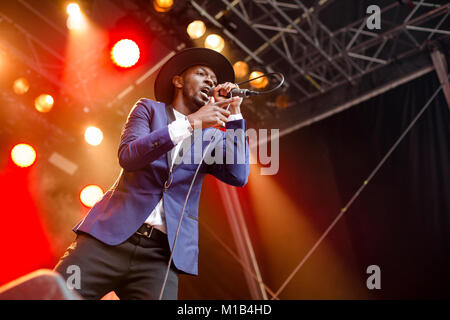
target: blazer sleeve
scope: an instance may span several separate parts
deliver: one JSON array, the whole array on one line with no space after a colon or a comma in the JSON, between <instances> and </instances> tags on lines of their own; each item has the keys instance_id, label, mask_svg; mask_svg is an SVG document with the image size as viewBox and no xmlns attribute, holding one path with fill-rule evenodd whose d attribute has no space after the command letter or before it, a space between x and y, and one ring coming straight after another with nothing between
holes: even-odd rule
<instances>
[{"instance_id":1,"label":"blazer sleeve","mask_svg":"<svg viewBox=\"0 0 450 320\"><path fill-rule=\"evenodd\" d=\"M235 186L243 186L248 182L249 168L249 148L245 132L245 119L226 122L226 132L222 134L222 140L221 142L223 150L223 164L214 163L208 166L208 172L225 183Z\"/></svg>"},{"instance_id":2,"label":"blazer sleeve","mask_svg":"<svg viewBox=\"0 0 450 320\"><path fill-rule=\"evenodd\" d=\"M151 129L151 120L155 113L155 108L148 99L140 99L134 106L130 112L121 135L118 151L119 164L124 170L131 171L136 171L141 169L166 153L175 146L169 135L168 125L155 130Z\"/></svg>"}]
</instances>

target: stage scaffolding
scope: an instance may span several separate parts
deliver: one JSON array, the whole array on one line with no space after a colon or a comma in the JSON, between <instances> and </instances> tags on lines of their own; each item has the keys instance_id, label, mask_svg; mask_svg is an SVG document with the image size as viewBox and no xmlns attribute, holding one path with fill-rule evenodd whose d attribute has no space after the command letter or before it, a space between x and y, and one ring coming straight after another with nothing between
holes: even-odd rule
<instances>
[{"instance_id":1,"label":"stage scaffolding","mask_svg":"<svg viewBox=\"0 0 450 320\"><path fill-rule=\"evenodd\" d=\"M439 42L450 37L449 23L450 3L436 0L404 1L393 1L380 9L381 29L371 30L367 28L367 14L363 14L357 19L333 31L320 17L322 11L332 10L337 1L329 0L308 1L311 5L305 5L306 1L244 0L217 0L211 1L189 0L185 3L196 11L198 18L221 30L228 41L240 51L244 61L259 66L269 72L277 71L283 72L286 78L285 91L292 99L287 110L277 110L273 101L268 100L258 109L249 107L245 111L254 118L256 127L269 126L280 128L281 136L334 114L432 71L436 71L442 83L448 101L450 97L447 67L444 56L440 53ZM66 88L54 74L63 65L64 57L49 44L46 39L39 39L22 27L23 21L15 21L0 10L0 26L11 30L12 38L22 37L20 42L0 38L0 49L10 54L51 83L61 88L62 92L77 100L72 94L73 88ZM236 192L231 186L218 185L225 205L238 252L236 257L243 266L251 296L256 299L267 299L267 288L262 279ZM37 9L25 0L18 0L26 11L48 27L56 37L63 39L67 36L66 31L46 17L45 12ZM355 90L369 76L381 70L387 75L391 70L393 75L377 82L375 87L363 92ZM422 53L428 56L428 61L410 64L407 73L399 74L395 67L401 62L405 62ZM83 91L87 97L92 97L88 82L94 80L95 65L90 76L78 75L77 88ZM186 45L167 32L160 36L171 37L171 55ZM238 37L226 21L236 21L245 37ZM164 29L158 23L157 18L153 15L154 21L145 21L154 28ZM127 7L124 0L116 0L118 7L125 11ZM141 83L124 88L124 96ZM100 44L96 50L103 50L106 44ZM153 67L147 76L156 71ZM111 99L121 100L120 95ZM330 94L338 98L330 99ZM274 117L277 122L269 122ZM354 92L353 96L347 92Z\"/></svg>"}]
</instances>

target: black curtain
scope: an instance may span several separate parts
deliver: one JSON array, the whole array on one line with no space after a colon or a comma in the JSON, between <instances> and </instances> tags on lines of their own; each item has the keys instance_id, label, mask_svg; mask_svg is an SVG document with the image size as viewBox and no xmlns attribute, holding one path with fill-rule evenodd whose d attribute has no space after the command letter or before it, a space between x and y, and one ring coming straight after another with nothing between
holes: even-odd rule
<instances>
[{"instance_id":1,"label":"black curtain","mask_svg":"<svg viewBox=\"0 0 450 320\"><path fill-rule=\"evenodd\" d=\"M367 278L366 267L375 263L381 268L382 290L371 290L374 297L383 299L436 298L450 297L450 155L450 111L442 90L409 133L350 208L341 222L347 225L361 272L361 281ZM325 120L307 129L310 134L327 143L328 153L334 169L335 181L342 204L346 203L361 185L430 97L439 86L437 75L433 72ZM307 132L300 131L294 135L302 135Z\"/></svg>"},{"instance_id":2,"label":"black curtain","mask_svg":"<svg viewBox=\"0 0 450 320\"><path fill-rule=\"evenodd\" d=\"M313 286L318 276L311 265L325 272L334 266L322 266L317 254L313 254L280 297L284 299L368 299L450 298L450 182L450 110L441 91L419 120L327 237L326 242L332 246L344 268L356 282L351 285L353 291L343 293L345 285L342 279L331 279L330 283ZM379 162L438 87L439 83L436 73L432 72L424 76L315 124L280 138L280 169L277 175L271 177L298 207L307 220L311 222L319 237ZM200 226L200 276L180 278L180 297L195 299L250 299L242 267ZM250 233L264 280L275 292L303 256L298 251L280 259L286 260L286 270L275 274L268 266L268 260L273 258L265 253L261 238L277 239L284 237L282 227L261 235L255 228L254 211L249 203L248 186L239 190ZM207 224L236 251L224 210L213 183L210 178L203 191L200 209L202 221ZM371 265L378 265L381 270L381 290L370 290L366 288L367 268ZM274 201L272 211L275 220L283 205ZM302 281L305 277L313 279L308 288Z\"/></svg>"}]
</instances>

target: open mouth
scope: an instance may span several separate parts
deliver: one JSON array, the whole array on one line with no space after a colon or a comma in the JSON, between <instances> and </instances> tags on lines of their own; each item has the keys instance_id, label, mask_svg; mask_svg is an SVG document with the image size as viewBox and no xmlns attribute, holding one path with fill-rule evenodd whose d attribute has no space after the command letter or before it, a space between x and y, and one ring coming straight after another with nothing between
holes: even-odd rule
<instances>
[{"instance_id":1,"label":"open mouth","mask_svg":"<svg viewBox=\"0 0 450 320\"><path fill-rule=\"evenodd\" d=\"M201 95L204 100L209 100L209 91L210 91L208 87L204 87L200 89L200 91Z\"/></svg>"}]
</instances>

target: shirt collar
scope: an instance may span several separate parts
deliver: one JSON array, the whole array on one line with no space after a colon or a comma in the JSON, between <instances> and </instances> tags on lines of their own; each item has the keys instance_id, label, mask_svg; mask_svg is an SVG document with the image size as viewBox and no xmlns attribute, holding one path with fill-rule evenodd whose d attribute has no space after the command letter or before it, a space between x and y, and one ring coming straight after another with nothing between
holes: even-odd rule
<instances>
[{"instance_id":1,"label":"shirt collar","mask_svg":"<svg viewBox=\"0 0 450 320\"><path fill-rule=\"evenodd\" d=\"M174 108L173 107L174 114L176 119L184 119L186 116L178 111Z\"/></svg>"}]
</instances>

